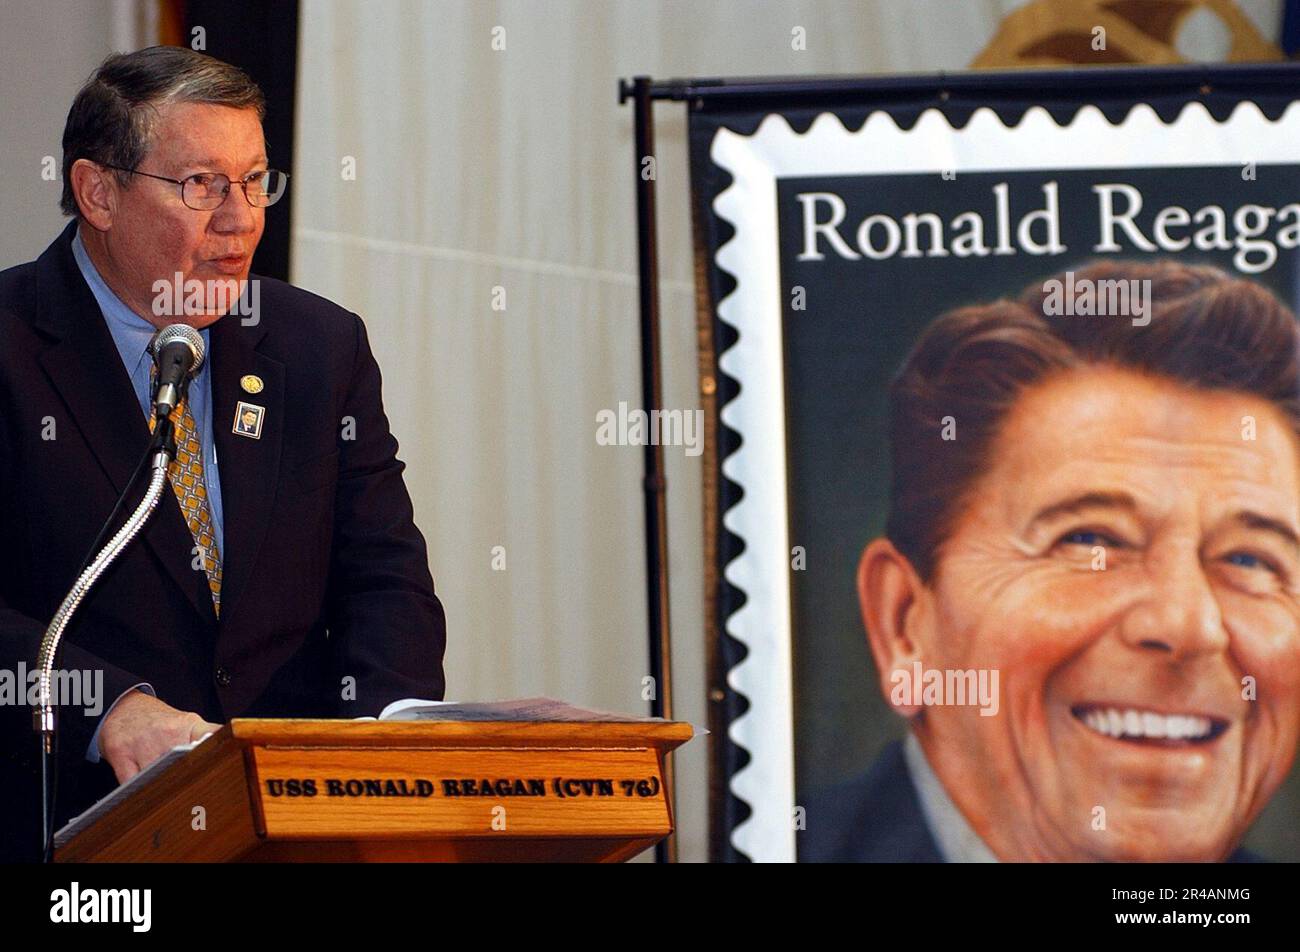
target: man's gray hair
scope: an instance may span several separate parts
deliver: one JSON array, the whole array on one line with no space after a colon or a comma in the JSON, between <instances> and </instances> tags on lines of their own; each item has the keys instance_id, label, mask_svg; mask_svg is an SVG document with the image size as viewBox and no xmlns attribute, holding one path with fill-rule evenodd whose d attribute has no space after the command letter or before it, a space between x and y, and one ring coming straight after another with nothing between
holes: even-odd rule
<instances>
[{"instance_id":1,"label":"man's gray hair","mask_svg":"<svg viewBox=\"0 0 1300 952\"><path fill-rule=\"evenodd\" d=\"M61 208L66 215L79 215L70 180L71 166L81 158L134 170L148 153L159 106L170 103L200 103L255 109L260 119L265 119L265 99L261 90L241 69L185 47L156 46L130 53L109 56L80 89L69 111L62 140L63 154ZM119 183L127 187L128 173L116 172Z\"/></svg>"}]
</instances>

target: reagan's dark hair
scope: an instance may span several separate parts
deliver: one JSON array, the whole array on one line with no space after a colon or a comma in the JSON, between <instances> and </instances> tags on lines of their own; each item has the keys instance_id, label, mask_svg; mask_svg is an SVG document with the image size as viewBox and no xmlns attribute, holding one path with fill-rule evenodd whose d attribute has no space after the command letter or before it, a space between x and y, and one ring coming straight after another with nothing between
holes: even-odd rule
<instances>
[{"instance_id":1,"label":"reagan's dark hair","mask_svg":"<svg viewBox=\"0 0 1300 952\"><path fill-rule=\"evenodd\" d=\"M939 317L924 333L892 384L890 430L893 471L887 536L927 582L932 579L941 546L950 535L978 477L990 467L992 446L1009 411L1024 391L1056 373L1089 365L1111 365L1161 377L1193 388L1236 391L1268 399L1300 432L1300 337L1295 316L1264 287L1214 268L1167 261L1094 263L1074 272L1074 281L1150 281L1150 323L1137 327L1127 316L1064 316L1057 307L1045 308L1050 282L1033 284L1016 299L957 309ZM944 419L955 421L956 439L943 439ZM1051 280L1066 282L1064 273Z\"/></svg>"},{"instance_id":2,"label":"reagan's dark hair","mask_svg":"<svg viewBox=\"0 0 1300 952\"><path fill-rule=\"evenodd\" d=\"M107 58L81 88L70 109L63 134L63 187L60 205L66 215L79 215L69 176L74 162L83 158L128 169L137 167L151 147L151 134L159 105L176 102L203 103L255 109L262 120L265 116L265 101L262 91L241 69L184 47L157 46L126 54L115 54ZM118 171L117 178L125 188L129 175Z\"/></svg>"}]
</instances>

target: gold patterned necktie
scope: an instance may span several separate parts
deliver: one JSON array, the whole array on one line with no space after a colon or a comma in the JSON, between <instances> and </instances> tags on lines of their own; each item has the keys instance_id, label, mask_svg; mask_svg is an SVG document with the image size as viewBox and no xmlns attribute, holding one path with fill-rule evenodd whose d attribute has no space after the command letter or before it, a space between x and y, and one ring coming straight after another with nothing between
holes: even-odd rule
<instances>
[{"instance_id":1,"label":"gold patterned necktie","mask_svg":"<svg viewBox=\"0 0 1300 952\"><path fill-rule=\"evenodd\" d=\"M202 446L187 397L178 404L169 417L173 424L176 455L169 465L168 476L191 534L199 549L212 598L215 613L219 618L222 575L221 557L215 535L204 475ZM151 393L156 382L156 367L151 373ZM151 412L149 419L150 432L155 429L155 419Z\"/></svg>"}]
</instances>

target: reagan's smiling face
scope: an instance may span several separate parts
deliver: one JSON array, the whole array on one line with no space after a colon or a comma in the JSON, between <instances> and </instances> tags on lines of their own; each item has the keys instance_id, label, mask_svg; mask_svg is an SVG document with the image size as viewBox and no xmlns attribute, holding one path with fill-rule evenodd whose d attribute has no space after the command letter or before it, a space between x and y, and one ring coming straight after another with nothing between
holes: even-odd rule
<instances>
[{"instance_id":1,"label":"reagan's smiling face","mask_svg":"<svg viewBox=\"0 0 1300 952\"><path fill-rule=\"evenodd\" d=\"M1300 445L1281 413L1265 400L1244 394L1200 391L1118 369L1095 368L1065 373L1025 392L1007 417L988 470L975 484L957 525L941 550L932 584L914 589L896 639L871 638L882 676L919 658L927 669L998 669L1002 694L999 714L983 718L976 707L932 706L918 713L916 732L946 787L986 842L1004 859L1215 860L1225 857L1284 778L1294 757L1300 718ZM864 583L864 600L902 589Z\"/></svg>"}]
</instances>

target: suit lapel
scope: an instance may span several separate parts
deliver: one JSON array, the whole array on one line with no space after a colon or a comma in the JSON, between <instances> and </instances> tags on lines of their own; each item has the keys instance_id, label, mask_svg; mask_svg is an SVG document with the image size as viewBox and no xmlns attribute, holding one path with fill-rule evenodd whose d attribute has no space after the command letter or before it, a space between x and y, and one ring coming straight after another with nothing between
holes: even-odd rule
<instances>
[{"instance_id":1,"label":"suit lapel","mask_svg":"<svg viewBox=\"0 0 1300 952\"><path fill-rule=\"evenodd\" d=\"M222 619L228 621L249 578L269 525L278 483L283 436L285 369L283 363L256 351L266 329L261 322L245 327L239 314L228 314L213 325L209 336L212 355L213 426L220 475L224 536L222 598ZM233 433L236 407L241 400L265 408L261 437L255 439ZM239 381L250 373L262 379L263 389L255 394L245 393Z\"/></svg>"},{"instance_id":2,"label":"suit lapel","mask_svg":"<svg viewBox=\"0 0 1300 952\"><path fill-rule=\"evenodd\" d=\"M106 322L71 253L71 242L76 226L75 220L38 260L37 327L59 339L40 355L40 363L69 411L70 416L118 495L122 494L149 441L149 428ZM216 620L204 574L191 568L193 541L170 485L142 536L164 568L187 595L198 613L211 624ZM133 508L138 503L144 483L142 479L129 501Z\"/></svg>"},{"instance_id":3,"label":"suit lapel","mask_svg":"<svg viewBox=\"0 0 1300 952\"><path fill-rule=\"evenodd\" d=\"M149 440L148 428L127 373L98 306L70 251L75 222L38 260L38 327L60 339L40 355L40 361L93 454L119 495L124 489Z\"/></svg>"}]
</instances>

